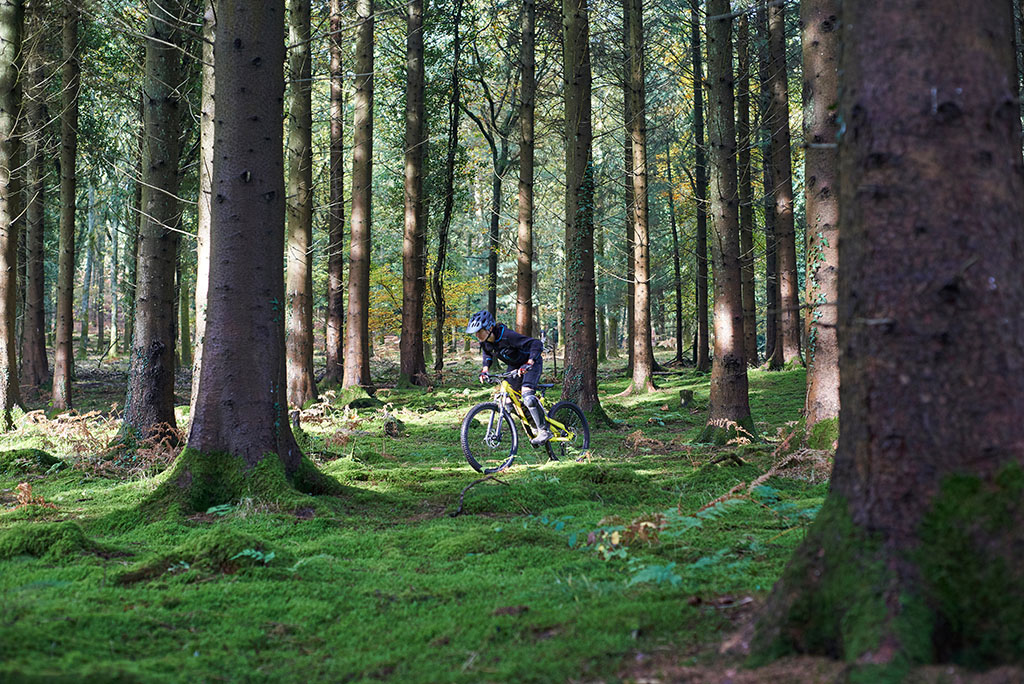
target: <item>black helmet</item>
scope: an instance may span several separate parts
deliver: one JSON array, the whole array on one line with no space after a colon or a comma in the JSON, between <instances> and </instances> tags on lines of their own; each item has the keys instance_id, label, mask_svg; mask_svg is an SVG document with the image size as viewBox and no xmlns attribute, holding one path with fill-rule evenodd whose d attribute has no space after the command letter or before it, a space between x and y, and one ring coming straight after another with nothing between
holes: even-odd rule
<instances>
[{"instance_id":1,"label":"black helmet","mask_svg":"<svg viewBox=\"0 0 1024 684\"><path fill-rule=\"evenodd\" d=\"M467 334L473 334L482 329L491 329L496 323L495 319L489 311L485 310L481 310L473 314L469 321L466 331Z\"/></svg>"}]
</instances>

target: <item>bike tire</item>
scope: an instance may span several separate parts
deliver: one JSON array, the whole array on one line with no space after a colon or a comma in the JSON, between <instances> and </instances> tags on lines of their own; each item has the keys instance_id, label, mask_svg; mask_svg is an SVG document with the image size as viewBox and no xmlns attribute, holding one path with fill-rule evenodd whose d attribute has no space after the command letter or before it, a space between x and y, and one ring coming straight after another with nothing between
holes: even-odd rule
<instances>
[{"instance_id":1,"label":"bike tire","mask_svg":"<svg viewBox=\"0 0 1024 684\"><path fill-rule=\"evenodd\" d=\"M484 402L473 407L467 414L463 421L460 432L460 439L465 458L472 468L478 472L489 474L503 470L510 466L515 458L518 445L518 436L513 422L507 413L503 414L495 402Z\"/></svg>"},{"instance_id":2,"label":"bike tire","mask_svg":"<svg viewBox=\"0 0 1024 684\"><path fill-rule=\"evenodd\" d=\"M566 426L575 436L571 442L555 441L549 442L550 449L548 454L555 460L577 460L583 457L590 444L589 424L581 408L572 402L568 401L561 401L554 405L548 413L549 419L557 421ZM565 435L562 429L550 423L549 427L555 437Z\"/></svg>"}]
</instances>

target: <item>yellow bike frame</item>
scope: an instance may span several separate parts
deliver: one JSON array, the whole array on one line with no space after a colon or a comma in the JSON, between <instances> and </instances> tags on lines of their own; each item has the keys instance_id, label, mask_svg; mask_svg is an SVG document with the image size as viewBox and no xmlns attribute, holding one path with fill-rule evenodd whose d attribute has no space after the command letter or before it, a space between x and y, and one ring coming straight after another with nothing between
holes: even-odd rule
<instances>
[{"instance_id":1,"label":"yellow bike frame","mask_svg":"<svg viewBox=\"0 0 1024 684\"><path fill-rule=\"evenodd\" d=\"M503 379L495 393L500 407L502 398L508 397L521 423L532 432L532 423L527 416L526 411L522 403L521 393L515 390L507 380ZM552 430L552 436L548 442L570 442L577 436L560 422L551 418L547 413L546 407L544 407L547 423L556 429ZM541 395L536 395L538 399L543 407L543 399Z\"/></svg>"}]
</instances>

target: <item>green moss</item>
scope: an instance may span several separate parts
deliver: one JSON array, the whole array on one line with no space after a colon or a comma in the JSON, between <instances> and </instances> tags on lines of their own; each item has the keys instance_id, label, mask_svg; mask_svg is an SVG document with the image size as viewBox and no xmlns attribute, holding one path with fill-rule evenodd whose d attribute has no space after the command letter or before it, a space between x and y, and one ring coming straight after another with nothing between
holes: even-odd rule
<instances>
[{"instance_id":1,"label":"green moss","mask_svg":"<svg viewBox=\"0 0 1024 684\"><path fill-rule=\"evenodd\" d=\"M806 436L806 444L808 448L822 450L833 450L834 446L839 438L839 421L837 417L820 421L812 426L809 433Z\"/></svg>"},{"instance_id":2,"label":"green moss","mask_svg":"<svg viewBox=\"0 0 1024 684\"><path fill-rule=\"evenodd\" d=\"M99 550L99 546L87 538L83 529L78 523L68 521L55 523L20 523L0 532L0 559L23 555L35 556L48 560L58 560L83 553Z\"/></svg>"},{"instance_id":3,"label":"green moss","mask_svg":"<svg viewBox=\"0 0 1024 684\"><path fill-rule=\"evenodd\" d=\"M290 554L283 555L280 549L272 551L267 543L254 536L223 525L217 525L209 530L192 536L168 552L136 565L116 578L117 584L130 584L159 576L169 572L233 573L242 567L274 564L283 565L294 561Z\"/></svg>"},{"instance_id":4,"label":"green moss","mask_svg":"<svg viewBox=\"0 0 1024 684\"><path fill-rule=\"evenodd\" d=\"M354 386L339 390L333 403L338 407L347 407L356 409L365 408L378 408L383 406L382 402L371 395L365 388L358 386Z\"/></svg>"},{"instance_id":5,"label":"green moss","mask_svg":"<svg viewBox=\"0 0 1024 684\"><path fill-rule=\"evenodd\" d=\"M1024 469L1015 463L1007 466L988 483L974 476L960 475L949 477L943 483L930 511L923 520L920 532L921 544L913 556L921 570L925 600L938 618L933 640L938 658L977 668L1024 660L1024 591L1024 570L1021 565L1021 551L1024 547Z\"/></svg>"},{"instance_id":6,"label":"green moss","mask_svg":"<svg viewBox=\"0 0 1024 684\"><path fill-rule=\"evenodd\" d=\"M8 475L20 475L30 473L44 473L56 464L61 463L59 459L42 450L33 448L25 448L5 451L0 451L0 473Z\"/></svg>"},{"instance_id":7,"label":"green moss","mask_svg":"<svg viewBox=\"0 0 1024 684\"><path fill-rule=\"evenodd\" d=\"M748 416L740 421L723 426L709 423L704 428L698 437L694 440L696 444L712 444L718 446L723 446L737 439L755 441L761 440L756 429L752 416Z\"/></svg>"}]
</instances>

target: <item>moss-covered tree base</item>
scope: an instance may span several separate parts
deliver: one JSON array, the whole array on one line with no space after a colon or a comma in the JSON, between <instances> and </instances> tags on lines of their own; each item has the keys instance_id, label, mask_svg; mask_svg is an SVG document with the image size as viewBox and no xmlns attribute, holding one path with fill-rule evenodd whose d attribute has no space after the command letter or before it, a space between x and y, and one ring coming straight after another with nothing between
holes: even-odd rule
<instances>
[{"instance_id":1,"label":"moss-covered tree base","mask_svg":"<svg viewBox=\"0 0 1024 684\"><path fill-rule=\"evenodd\" d=\"M333 403L336 407L345 407L357 409L366 408L378 408L385 405L364 388L359 386L353 386L342 390L339 390Z\"/></svg>"},{"instance_id":2,"label":"moss-covered tree base","mask_svg":"<svg viewBox=\"0 0 1024 684\"><path fill-rule=\"evenodd\" d=\"M20 475L30 473L45 473L56 464L61 463L59 459L42 450L33 448L27 448L4 451L0 451L0 473L11 475Z\"/></svg>"},{"instance_id":3,"label":"moss-covered tree base","mask_svg":"<svg viewBox=\"0 0 1024 684\"><path fill-rule=\"evenodd\" d=\"M819 421L806 430L804 442L807 448L811 449L827 451L835 451L839 436L839 421L838 417Z\"/></svg>"},{"instance_id":4,"label":"moss-covered tree base","mask_svg":"<svg viewBox=\"0 0 1024 684\"><path fill-rule=\"evenodd\" d=\"M336 480L320 472L312 462L303 457L296 471L289 478L280 459L276 454L267 454L253 467L248 466L241 457L223 453L203 453L187 448L178 457L164 480L143 504L143 510L150 514L159 514L175 507L185 511L205 511L214 506L233 503L243 498L274 502L285 508L307 506L310 500L302 494L340 494L345 489Z\"/></svg>"},{"instance_id":5,"label":"moss-covered tree base","mask_svg":"<svg viewBox=\"0 0 1024 684\"><path fill-rule=\"evenodd\" d=\"M1024 662L1024 593L1024 571L1018 554L1024 546L1024 470L1014 463L988 482L969 476L948 476L920 524L915 543L888 544L854 524L845 499L831 494L802 545L795 552L758 620L749 665L757 666L790 654L826 655L854 664L851 681L898 681L916 664L951 663L977 669Z\"/></svg>"},{"instance_id":6,"label":"moss-covered tree base","mask_svg":"<svg viewBox=\"0 0 1024 684\"><path fill-rule=\"evenodd\" d=\"M738 443L744 441L757 442L760 438L751 416L737 421L729 421L721 424L709 422L693 442L697 444L712 444L718 446L722 446L732 443Z\"/></svg>"}]
</instances>

